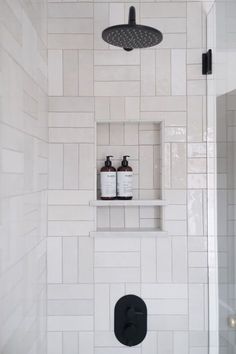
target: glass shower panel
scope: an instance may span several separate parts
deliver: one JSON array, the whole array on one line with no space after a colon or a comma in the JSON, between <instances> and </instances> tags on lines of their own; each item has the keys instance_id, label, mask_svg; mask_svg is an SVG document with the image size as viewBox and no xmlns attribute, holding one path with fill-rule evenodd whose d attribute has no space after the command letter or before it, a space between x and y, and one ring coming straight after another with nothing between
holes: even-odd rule
<instances>
[{"instance_id":1,"label":"glass shower panel","mask_svg":"<svg viewBox=\"0 0 236 354\"><path fill-rule=\"evenodd\" d=\"M208 129L208 172L209 204L208 208L209 216L208 232L209 236L209 302L210 354L236 354L236 235L235 231L236 209L236 72L235 68L236 58L236 1L216 1L208 14L208 48L213 49L213 74L207 79Z\"/></svg>"}]
</instances>

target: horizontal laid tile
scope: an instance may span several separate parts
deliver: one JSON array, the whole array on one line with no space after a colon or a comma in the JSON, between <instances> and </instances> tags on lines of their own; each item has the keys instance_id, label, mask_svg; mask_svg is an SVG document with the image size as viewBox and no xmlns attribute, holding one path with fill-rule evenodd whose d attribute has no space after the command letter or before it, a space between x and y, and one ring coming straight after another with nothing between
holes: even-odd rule
<instances>
[{"instance_id":1,"label":"horizontal laid tile","mask_svg":"<svg viewBox=\"0 0 236 354\"><path fill-rule=\"evenodd\" d=\"M89 33L93 33L93 23L92 19L82 19L74 18L76 19L70 18L71 19L63 18L56 18L50 19L49 17L48 24L48 33L53 34L51 33L57 34L55 33L64 34L80 33L80 34L84 33L88 34Z\"/></svg>"},{"instance_id":2,"label":"horizontal laid tile","mask_svg":"<svg viewBox=\"0 0 236 354\"><path fill-rule=\"evenodd\" d=\"M50 97L49 100L49 111L52 112L93 112L94 110L94 101L92 97Z\"/></svg>"},{"instance_id":3,"label":"horizontal laid tile","mask_svg":"<svg viewBox=\"0 0 236 354\"><path fill-rule=\"evenodd\" d=\"M93 49L93 35L91 34L49 34L48 37L48 48L51 49L78 49L76 50L83 49Z\"/></svg>"},{"instance_id":4,"label":"horizontal laid tile","mask_svg":"<svg viewBox=\"0 0 236 354\"><path fill-rule=\"evenodd\" d=\"M49 221L48 224L48 236L88 236L90 232L94 230L94 222L92 221Z\"/></svg>"},{"instance_id":5,"label":"horizontal laid tile","mask_svg":"<svg viewBox=\"0 0 236 354\"><path fill-rule=\"evenodd\" d=\"M94 141L94 129L92 128L49 128L49 138L50 142L55 143L85 143L93 143Z\"/></svg>"},{"instance_id":6,"label":"horizontal laid tile","mask_svg":"<svg viewBox=\"0 0 236 354\"><path fill-rule=\"evenodd\" d=\"M48 6L48 17L51 18L86 18L93 17L93 4L91 3L65 3L67 2L62 3L56 2L55 4L53 3L49 3Z\"/></svg>"},{"instance_id":7,"label":"horizontal laid tile","mask_svg":"<svg viewBox=\"0 0 236 354\"><path fill-rule=\"evenodd\" d=\"M159 96L155 97L141 97L141 111L154 111L158 112L159 111L185 111L186 109L186 97L182 96Z\"/></svg>"},{"instance_id":8,"label":"horizontal laid tile","mask_svg":"<svg viewBox=\"0 0 236 354\"><path fill-rule=\"evenodd\" d=\"M166 18L175 17L186 17L186 4L181 2L162 2L158 3L142 3L141 6L141 17L146 18L151 18L168 17Z\"/></svg>"},{"instance_id":9,"label":"horizontal laid tile","mask_svg":"<svg viewBox=\"0 0 236 354\"><path fill-rule=\"evenodd\" d=\"M130 53L124 51L110 50L100 50L94 52L94 65L139 65L140 63L139 51L133 51Z\"/></svg>"},{"instance_id":10,"label":"horizontal laid tile","mask_svg":"<svg viewBox=\"0 0 236 354\"><path fill-rule=\"evenodd\" d=\"M188 316L186 315L150 315L149 318L148 324L149 330L154 331L161 331L165 330L174 331L180 330L179 331L188 329Z\"/></svg>"},{"instance_id":11,"label":"horizontal laid tile","mask_svg":"<svg viewBox=\"0 0 236 354\"><path fill-rule=\"evenodd\" d=\"M63 300L49 300L47 304L47 307L48 315L54 316L57 315L61 316L68 315L93 315L93 300L86 300L67 299Z\"/></svg>"},{"instance_id":12,"label":"horizontal laid tile","mask_svg":"<svg viewBox=\"0 0 236 354\"><path fill-rule=\"evenodd\" d=\"M187 284L142 284L141 287L141 293L143 298L150 299L172 299L170 298L177 299L187 299L188 294L187 291Z\"/></svg>"},{"instance_id":13,"label":"horizontal laid tile","mask_svg":"<svg viewBox=\"0 0 236 354\"><path fill-rule=\"evenodd\" d=\"M94 275L95 279L95 283L103 283L107 282L110 283L131 282L135 282L135 283L140 281L140 272L139 268L108 268L103 267L99 268L95 268L95 273Z\"/></svg>"},{"instance_id":14,"label":"horizontal laid tile","mask_svg":"<svg viewBox=\"0 0 236 354\"><path fill-rule=\"evenodd\" d=\"M140 70L139 66L130 66L121 65L111 66L105 65L107 66L95 66L94 69L94 80L97 81L136 81L140 80Z\"/></svg>"},{"instance_id":15,"label":"horizontal laid tile","mask_svg":"<svg viewBox=\"0 0 236 354\"><path fill-rule=\"evenodd\" d=\"M148 313L151 315L187 315L188 313L188 303L187 299L170 299L172 300L166 299L159 299L155 300L153 299L149 299L145 301L148 309Z\"/></svg>"},{"instance_id":16,"label":"horizontal laid tile","mask_svg":"<svg viewBox=\"0 0 236 354\"><path fill-rule=\"evenodd\" d=\"M74 113L74 112L53 112L49 113L49 127L75 127L80 128L93 127L94 125L94 113L86 112L81 112L83 113L78 112Z\"/></svg>"},{"instance_id":17,"label":"horizontal laid tile","mask_svg":"<svg viewBox=\"0 0 236 354\"><path fill-rule=\"evenodd\" d=\"M95 267L138 267L140 263L140 257L138 252L130 252L124 253L126 252L112 253L106 253L98 252L100 253L95 253Z\"/></svg>"},{"instance_id":18,"label":"horizontal laid tile","mask_svg":"<svg viewBox=\"0 0 236 354\"><path fill-rule=\"evenodd\" d=\"M129 96L139 96L140 92L140 85L139 81L116 81L111 82L95 82L94 85L94 95L97 96Z\"/></svg>"},{"instance_id":19,"label":"horizontal laid tile","mask_svg":"<svg viewBox=\"0 0 236 354\"><path fill-rule=\"evenodd\" d=\"M140 241L137 239L130 238L126 238L124 243L122 238L118 238L112 239L102 238L100 239L96 239L95 242L95 252L132 252L139 251L140 249Z\"/></svg>"},{"instance_id":20,"label":"horizontal laid tile","mask_svg":"<svg viewBox=\"0 0 236 354\"><path fill-rule=\"evenodd\" d=\"M49 205L88 205L91 200L93 199L94 195L93 191L88 191L68 190L54 190L48 192L48 201Z\"/></svg>"},{"instance_id":21,"label":"horizontal laid tile","mask_svg":"<svg viewBox=\"0 0 236 354\"><path fill-rule=\"evenodd\" d=\"M84 331L93 330L93 317L91 316L48 316L48 320L47 325L49 331Z\"/></svg>"},{"instance_id":22,"label":"horizontal laid tile","mask_svg":"<svg viewBox=\"0 0 236 354\"><path fill-rule=\"evenodd\" d=\"M93 285L87 284L75 284L71 285L67 284L53 285L55 284L49 284L48 287L48 299L51 300L67 300L65 301L76 299L84 299L86 300L93 299L93 292L94 288Z\"/></svg>"}]
</instances>

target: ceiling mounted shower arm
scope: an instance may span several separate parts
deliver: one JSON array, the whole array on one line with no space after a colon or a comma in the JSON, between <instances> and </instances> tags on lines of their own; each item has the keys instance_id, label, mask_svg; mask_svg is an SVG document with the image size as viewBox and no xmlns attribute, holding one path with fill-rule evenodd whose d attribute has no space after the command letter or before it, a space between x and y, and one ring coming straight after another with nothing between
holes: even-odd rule
<instances>
[{"instance_id":1,"label":"ceiling mounted shower arm","mask_svg":"<svg viewBox=\"0 0 236 354\"><path fill-rule=\"evenodd\" d=\"M136 14L135 7L133 6L131 6L129 10L129 22L128 20L129 25L136 25Z\"/></svg>"}]
</instances>

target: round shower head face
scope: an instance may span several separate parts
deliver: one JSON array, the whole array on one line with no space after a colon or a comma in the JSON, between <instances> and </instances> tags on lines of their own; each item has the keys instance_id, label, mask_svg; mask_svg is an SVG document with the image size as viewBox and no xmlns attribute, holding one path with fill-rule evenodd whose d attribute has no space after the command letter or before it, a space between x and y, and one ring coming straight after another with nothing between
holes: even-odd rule
<instances>
[{"instance_id":1,"label":"round shower head face","mask_svg":"<svg viewBox=\"0 0 236 354\"><path fill-rule=\"evenodd\" d=\"M120 47L128 51L129 51L135 48L146 48L154 46L158 44L162 41L163 37L161 32L156 29L152 27L141 25L136 25L135 13L135 9L132 5L129 10L129 23L120 25L113 26L106 29L102 32L102 36L103 40L110 44L115 46Z\"/></svg>"},{"instance_id":2,"label":"round shower head face","mask_svg":"<svg viewBox=\"0 0 236 354\"><path fill-rule=\"evenodd\" d=\"M154 28L148 26L124 24L125 25L119 25L110 27L106 29L102 32L102 38L108 43L112 45L126 49L142 48L146 48L154 46L160 43L163 37L161 32Z\"/></svg>"}]
</instances>

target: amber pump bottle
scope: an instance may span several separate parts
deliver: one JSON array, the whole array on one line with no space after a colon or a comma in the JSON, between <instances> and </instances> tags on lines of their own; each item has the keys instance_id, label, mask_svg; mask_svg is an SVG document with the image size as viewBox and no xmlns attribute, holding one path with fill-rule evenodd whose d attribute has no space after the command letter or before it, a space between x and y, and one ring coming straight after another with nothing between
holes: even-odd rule
<instances>
[{"instance_id":1,"label":"amber pump bottle","mask_svg":"<svg viewBox=\"0 0 236 354\"><path fill-rule=\"evenodd\" d=\"M106 156L106 158L105 165L101 168L100 173L101 193L101 199L106 200L111 200L116 198L116 170L112 165L112 161L109 159L114 156L109 155L111 156Z\"/></svg>"},{"instance_id":2,"label":"amber pump bottle","mask_svg":"<svg viewBox=\"0 0 236 354\"><path fill-rule=\"evenodd\" d=\"M133 193L132 189L133 183L133 171L131 167L129 166L128 162L127 157L129 157L128 155L124 155L121 164L117 171L117 198L120 199L125 200L129 200L133 198Z\"/></svg>"}]
</instances>

